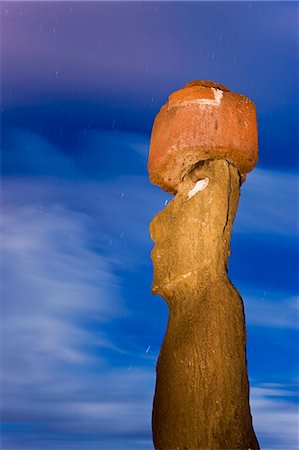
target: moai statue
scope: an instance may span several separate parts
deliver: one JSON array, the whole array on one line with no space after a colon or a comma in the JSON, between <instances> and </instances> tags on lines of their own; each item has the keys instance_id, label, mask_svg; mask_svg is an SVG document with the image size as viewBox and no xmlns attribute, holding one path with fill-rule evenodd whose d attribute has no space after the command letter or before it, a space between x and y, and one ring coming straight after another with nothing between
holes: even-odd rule
<instances>
[{"instance_id":1,"label":"moai statue","mask_svg":"<svg viewBox=\"0 0 299 450\"><path fill-rule=\"evenodd\" d=\"M241 184L257 162L258 148L256 115L255 104L245 96L231 92L224 86L208 81L194 81L172 94L155 119L151 139L148 167L152 183L175 195L163 211L159 212L150 225L150 232L155 245L152 252L154 275L152 292L161 295L167 303L169 310L169 318L166 332L157 364L157 376L152 419L154 445L157 450L257 450L259 446L253 429L249 403L249 386L247 373L245 319L242 299L228 277L228 259L230 252L230 239L233 221L237 210Z\"/></svg>"}]
</instances>

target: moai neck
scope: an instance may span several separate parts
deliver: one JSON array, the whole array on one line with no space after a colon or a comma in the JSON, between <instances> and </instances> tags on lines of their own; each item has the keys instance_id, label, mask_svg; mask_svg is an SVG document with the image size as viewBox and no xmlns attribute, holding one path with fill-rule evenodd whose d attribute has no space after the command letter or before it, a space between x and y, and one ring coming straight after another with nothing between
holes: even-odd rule
<instances>
[{"instance_id":1,"label":"moai neck","mask_svg":"<svg viewBox=\"0 0 299 450\"><path fill-rule=\"evenodd\" d=\"M259 449L253 429L249 405L249 390L247 374L245 324L242 299L227 277L227 263L230 250L230 236L239 198L240 176L237 168L224 159L207 161L197 166L185 176L174 199L151 222L150 231L155 244L152 254L154 270L153 292L162 295L169 307L169 319L166 333L157 365L157 379L153 412L153 431L155 448L161 450L173 449L182 450Z\"/></svg>"}]
</instances>

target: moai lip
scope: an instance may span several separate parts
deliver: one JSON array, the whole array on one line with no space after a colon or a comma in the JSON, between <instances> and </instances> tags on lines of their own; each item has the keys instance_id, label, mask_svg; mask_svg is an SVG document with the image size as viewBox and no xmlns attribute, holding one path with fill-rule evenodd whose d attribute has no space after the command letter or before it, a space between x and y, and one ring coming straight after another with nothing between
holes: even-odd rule
<instances>
[{"instance_id":1,"label":"moai lip","mask_svg":"<svg viewBox=\"0 0 299 450\"><path fill-rule=\"evenodd\" d=\"M194 81L170 95L167 102L156 116L152 131L148 164L148 168L151 182L171 193L176 193L178 185L185 173L196 163L207 159L225 159L238 167L243 181L248 172L252 170L257 163L258 151L258 142L256 112L255 104L246 96L229 91L225 86L209 81Z\"/></svg>"},{"instance_id":2,"label":"moai lip","mask_svg":"<svg viewBox=\"0 0 299 450\"><path fill-rule=\"evenodd\" d=\"M255 109L252 102L248 99L247 118L251 117L250 127L252 140L245 147L241 145L247 132L240 132L235 140L239 146L229 146L229 132L222 129L223 147L217 139L217 130L212 131L212 123L217 115L227 124L232 123L231 130L235 131L238 118L243 117L243 96L234 93L236 111L232 105L233 100L229 100L230 107L221 108L221 113L215 111L226 94L232 94L225 87L209 81L194 81L169 97L163 136L160 118L155 121L161 129L158 134L154 124L149 158L150 176L161 188L177 194L163 211L159 212L150 225L150 232L155 245L152 252L154 269L153 292L161 295L169 306L169 318L157 365L157 374L152 421L155 450L175 449L180 450L259 450L259 445L253 429L249 401L249 386L247 373L245 319L242 298L228 277L228 258L230 254L230 239L233 221L237 210L241 181L257 160L257 135ZM188 117L190 121L186 132L186 123L180 124L181 117ZM193 138L197 145L187 146ZM157 150L158 141L164 145ZM205 135L205 123L208 130Z\"/></svg>"}]
</instances>

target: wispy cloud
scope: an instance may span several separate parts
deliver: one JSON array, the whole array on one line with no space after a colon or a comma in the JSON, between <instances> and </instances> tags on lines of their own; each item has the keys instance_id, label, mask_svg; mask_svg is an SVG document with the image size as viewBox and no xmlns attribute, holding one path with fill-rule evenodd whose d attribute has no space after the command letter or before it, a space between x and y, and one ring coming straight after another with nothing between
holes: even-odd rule
<instances>
[{"instance_id":1,"label":"wispy cloud","mask_svg":"<svg viewBox=\"0 0 299 450\"><path fill-rule=\"evenodd\" d=\"M273 450L277 449L290 450L298 449L299 441L299 426L298 386L291 386L279 384L262 384L251 388L251 406L253 417L254 426L262 448L265 450Z\"/></svg>"},{"instance_id":2,"label":"wispy cloud","mask_svg":"<svg viewBox=\"0 0 299 450\"><path fill-rule=\"evenodd\" d=\"M118 328L123 326L121 319L131 313L123 296L124 281L119 272L136 270L141 249L146 245L151 245L147 229L149 210L155 208L152 201L148 209L136 208L146 197L145 180L144 176L122 177L115 181L87 179L78 175L78 171L85 170L77 160L71 160L65 179L56 170L58 149L51 160L51 148L46 142L27 133L21 133L13 155L7 161L9 166L18 161L18 169L24 176L18 178L13 170L3 181L3 211L1 252L3 259L2 277L3 315L2 337L5 344L2 351L3 369L2 373L4 437L6 448L16 449L61 448L61 442L67 442L68 448L152 449L150 428L151 404L154 383L153 356L145 354L146 346L141 341L142 355L137 344ZM145 151L144 142L131 134L126 150L139 154ZM24 144L36 155L34 166L20 157ZM96 141L103 147L106 137L104 133L96 135ZM113 135L110 140L111 146L120 145L121 140ZM43 164L42 153L46 154L47 165ZM36 170L43 176L32 178ZM69 159L63 154L61 159L63 163Z\"/></svg>"},{"instance_id":3,"label":"wispy cloud","mask_svg":"<svg viewBox=\"0 0 299 450\"><path fill-rule=\"evenodd\" d=\"M86 182L86 190L93 182L98 183L94 191L99 200L103 200L101 194L108 196L107 203L109 203L109 187L112 201L117 194L123 199L127 190L130 195L134 194L134 189L140 192L139 198L147 205L162 209L163 205L162 199L170 200L171 197L158 188L152 187L149 183L147 169L147 161L149 145L149 136L140 133L96 130L85 130L77 133L77 137L74 141L75 151L71 154L61 150L34 133L19 129L13 129L9 132L6 132L4 142L3 167L8 175L31 177L35 175L59 178L60 182L64 180L74 180L78 183ZM234 226L233 232L237 234L251 234L256 233L264 235L283 236L292 238L298 236L299 222L299 209L297 203L297 199L299 191L299 174L294 172L282 172L260 168L255 168L253 172L248 175L246 182L242 185L239 207ZM51 194L55 194L55 183ZM139 192L135 192L136 198ZM91 199L94 197L89 193Z\"/></svg>"},{"instance_id":4,"label":"wispy cloud","mask_svg":"<svg viewBox=\"0 0 299 450\"><path fill-rule=\"evenodd\" d=\"M296 127L295 62L298 51L295 6L291 2L230 5L210 2L132 4L40 2L5 2L2 24L2 79L3 127L2 144L3 195L2 278L3 390L4 448L18 450L90 449L121 450L151 450L150 419L155 373L153 355L157 354L164 330L167 311L161 299L150 302L151 265L149 256L152 245L148 232L148 223L171 197L149 184L146 168L150 132L154 116L170 92L182 86L193 77L212 78L250 96L258 104L261 163L280 168L292 168L297 164ZM256 265L251 288L244 293L253 308L248 313L250 322L266 335L275 326L282 332L295 326L295 293L281 289L282 279L286 285L292 276L293 252L284 252L282 264L289 277L277 277L277 295L274 287L265 295L256 289L257 274L265 265L277 264L272 255L280 255L280 247L294 248L294 237L298 236L297 175L256 168L244 184L234 230L241 243L247 242L245 273ZM290 387L259 385L253 388L253 412L261 442L266 449L292 450L295 444L295 409ZM271 236L263 251L271 254L257 265L255 249L258 234L260 239ZM282 270L278 266L274 275L267 266L268 279ZM240 254L239 266L245 260ZM287 157L280 152L287 148Z\"/></svg>"},{"instance_id":5,"label":"wispy cloud","mask_svg":"<svg viewBox=\"0 0 299 450\"><path fill-rule=\"evenodd\" d=\"M5 343L2 354L3 421L12 424L19 423L19 427L26 426L34 433L34 443L29 432L10 434L10 427L6 428L4 445L8 448L22 450L28 448L61 448L62 438L70 443L68 448L80 448L70 442L81 442L81 447L86 448L84 433L93 437L96 449L101 440L108 440L107 448L113 441L116 448L145 448L141 441L150 442L150 398L152 394L154 374L144 369L116 368L108 363L106 351L121 351L113 341L113 336L103 331L103 325L127 312L121 297L121 281L107 260L91 248L88 232L88 217L81 213L68 210L61 205L55 204L43 211L32 204L6 210L3 219L2 239L3 275L2 285L4 318L2 329L2 336ZM48 438L47 430L53 436ZM44 444L44 438L50 442Z\"/></svg>"},{"instance_id":6,"label":"wispy cloud","mask_svg":"<svg viewBox=\"0 0 299 450\"><path fill-rule=\"evenodd\" d=\"M109 340L92 333L84 327L84 321L94 317L97 324L113 319L125 311L119 293L119 280L107 262L99 255L89 249L84 216L78 213L71 212L58 205L54 206L45 213L32 205L27 205L4 214L2 235L3 277L2 283L4 321L3 325L4 341L4 357L7 369L12 363L12 371L4 372L8 381L21 370L29 375L33 367L38 371L50 367L53 362L65 364L80 364L91 358L86 349L91 345L102 347L111 346ZM34 377L34 369L30 377Z\"/></svg>"},{"instance_id":7,"label":"wispy cloud","mask_svg":"<svg viewBox=\"0 0 299 450\"><path fill-rule=\"evenodd\" d=\"M299 190L299 176L295 173L280 172L257 168L253 172L249 174L246 181L242 187L239 208L234 227L234 232L251 234L254 233L270 234L280 236L294 237L298 236L299 224L299 211L297 201Z\"/></svg>"},{"instance_id":8,"label":"wispy cloud","mask_svg":"<svg viewBox=\"0 0 299 450\"><path fill-rule=\"evenodd\" d=\"M299 324L299 297L290 295L288 292L275 292L254 288L245 287L241 289L243 298L246 305L246 320L248 324L257 326L266 327L292 329L297 329Z\"/></svg>"},{"instance_id":9,"label":"wispy cloud","mask_svg":"<svg viewBox=\"0 0 299 450\"><path fill-rule=\"evenodd\" d=\"M21 133L14 143L13 152L7 160L8 168L18 162L17 170L8 170L3 182L2 254L3 258L3 336L5 344L3 351L3 418L6 422L5 441L6 448L21 450L49 449L61 449L61 442L66 442L69 449L152 449L150 430L151 405L155 378L154 363L164 330L167 311L162 301L155 302L155 307L145 300L144 279L148 284L148 297L150 293L150 252L152 245L148 231L149 222L171 197L158 188L149 185L146 170L147 136L131 133L93 132L85 141L84 134L80 135L83 151L72 157L29 133ZM292 208L286 207L283 229L272 220L277 214L277 198L268 192L266 176L270 177L271 193L277 185L282 193L279 201L283 203L295 194L296 176L257 170L257 177L248 178L248 199L243 190L235 231L254 239L253 233L271 233L275 236L295 235ZM266 327L295 328L295 296L267 292L245 286L242 292L250 307L247 313L249 323ZM113 166L113 156L105 159L104 152L116 150L123 152L124 172L110 170L109 180L96 170L97 162L103 158L103 165ZM36 163L21 158L23 146L28 144ZM266 409L256 402L258 419L268 414ZM257 204L263 214L262 218L253 216ZM68 170L63 178L63 169L56 171L60 163ZM134 175L130 175L130 160L134 161ZM267 429L264 433L266 442L270 442ZM42 164L44 152L47 164ZM154 328L159 322L159 334ZM99 158L96 149L103 153ZM36 171L42 175L36 179Z\"/></svg>"}]
</instances>

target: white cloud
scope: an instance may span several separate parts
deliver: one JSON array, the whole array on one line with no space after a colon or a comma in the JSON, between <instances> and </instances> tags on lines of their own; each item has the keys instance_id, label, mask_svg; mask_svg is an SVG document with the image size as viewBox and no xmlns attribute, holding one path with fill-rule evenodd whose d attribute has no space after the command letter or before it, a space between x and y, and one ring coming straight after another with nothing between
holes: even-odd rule
<instances>
[{"instance_id":1,"label":"white cloud","mask_svg":"<svg viewBox=\"0 0 299 450\"><path fill-rule=\"evenodd\" d=\"M151 402L154 384L154 366L151 370L132 367L122 367L122 362L126 364L126 353L113 341L113 333L105 331L105 326L128 313L121 294L122 285L120 277L115 274L115 264L94 243L92 234L99 215L94 221L89 214L64 206L63 184L60 189L62 203L51 196L50 201L42 203L32 196L32 191L27 184L28 198L23 197L21 202L10 202L3 213L1 250L3 261L2 283L3 305L2 335L4 344L2 351L2 395L3 421L11 423L25 424L26 431L5 433L5 446L19 450L39 448L61 449L61 442L67 442L70 448L126 448L138 450L152 448L150 432ZM47 188L43 183L35 187L43 198ZM107 220L106 237L109 238L109 220ZM91 207L97 200L96 196L91 202ZM109 359L116 354L115 361ZM88 190L85 199L90 195Z\"/></svg>"},{"instance_id":2,"label":"white cloud","mask_svg":"<svg viewBox=\"0 0 299 450\"><path fill-rule=\"evenodd\" d=\"M77 213L89 228L89 232L94 244L100 245L102 250L106 250L105 261L110 260L111 264L122 267L126 266L128 270L150 260L150 251L153 244L149 235L149 224L157 212L164 208L166 199L172 197L160 189L150 185L144 176L123 176L113 180L93 181L81 181L81 182L52 179L16 178L5 179L4 188L7 205L20 205L32 204L42 213L46 214L48 209L54 205L62 204L70 210L81 211L81 213Z\"/></svg>"},{"instance_id":3,"label":"white cloud","mask_svg":"<svg viewBox=\"0 0 299 450\"><path fill-rule=\"evenodd\" d=\"M285 450L293 450L298 449L299 443L299 413L296 386L287 386L278 384L274 385L263 384L259 386L251 388L251 408L253 417L254 427L261 446L265 450L274 450L278 449Z\"/></svg>"},{"instance_id":4,"label":"white cloud","mask_svg":"<svg viewBox=\"0 0 299 450\"><path fill-rule=\"evenodd\" d=\"M148 355L145 363L151 365L151 369L140 368L144 361L138 351L114 362L106 352L112 350L120 356L126 353L114 343L115 328L108 334L103 327L126 312L121 296L122 279L116 274L118 270L127 273L151 261L149 255L152 244L148 232L148 224L170 196L158 188L150 186L145 176L123 176L111 180L79 180L20 178L6 179L4 184L5 200L3 222L2 255L3 259L3 309L4 363L3 378L5 419L11 422L24 423L31 427L37 443L24 442L25 432L20 434L21 448L16 440L10 447L20 450L38 448L61 449L61 442L69 442L69 448L85 449L88 438L88 448L135 449L152 448L150 433L150 419L154 380L154 360ZM244 185L235 230L241 233L271 233L275 235L295 236L294 207L288 201L296 196L296 175L279 174L256 169ZM253 387L253 407L257 430L267 444L275 435L282 450L291 450L295 437L288 439L284 433L294 436L294 413L292 403L287 416L283 413L289 393L284 389L284 406L278 394L281 388ZM248 322L255 325L296 328L298 300L289 294L265 293L256 289L244 289ZM146 159L146 143L136 138L131 146ZM49 427L49 436L42 428L39 432L38 423ZM108 146L109 133L104 136ZM270 418L271 407L275 415ZM139 331L134 332L137 340Z\"/></svg>"},{"instance_id":5,"label":"white cloud","mask_svg":"<svg viewBox=\"0 0 299 450\"><path fill-rule=\"evenodd\" d=\"M125 312L119 293L119 280L103 257L89 249L84 216L67 210L61 206L55 205L44 213L32 205L27 205L4 213L2 224L2 239L3 275L2 285L3 303L3 337L4 341L3 356L5 362L4 379L8 384L14 383L26 373L32 382L37 379L48 378L48 370L62 364L82 364L94 359L92 355L86 351L86 347L110 348L114 346L106 336L90 331L81 324L92 319L99 324L110 320Z\"/></svg>"},{"instance_id":6,"label":"white cloud","mask_svg":"<svg viewBox=\"0 0 299 450\"><path fill-rule=\"evenodd\" d=\"M299 296L293 296L286 292L275 292L254 288L245 287L241 289L242 295L246 308L246 320L247 324L266 327L284 328L291 329L297 329L299 324Z\"/></svg>"},{"instance_id":7,"label":"white cloud","mask_svg":"<svg viewBox=\"0 0 299 450\"><path fill-rule=\"evenodd\" d=\"M8 167L18 168L20 173L27 173L25 180L15 178L7 182L24 184L22 195L30 194L38 197L39 193L31 189L31 185L43 185L45 179L28 178L28 173L60 177L52 180L48 179L48 186L42 189L43 194L55 196L59 190L59 184L64 185L65 195L83 198L98 211L103 206L107 208L113 203L112 213L118 213L117 220L124 214L124 205L126 209L126 217L140 221L141 217L146 217L146 227L156 212L164 207L164 200L172 197L160 189L150 185L146 167L149 147L149 137L145 134L115 131L91 130L79 133L78 138L84 149L83 153L75 152L72 158L68 157L58 148L54 147L35 134L16 129L12 134L14 138L13 144L15 148L6 150L4 156L11 161ZM282 172L256 167L248 176L241 189L241 196L233 232L244 234L258 233L292 237L298 236L299 224L299 210L298 206L299 178L298 173ZM24 149L30 150L32 158L24 158ZM118 157L115 161L113 156L116 148ZM80 179L80 183L70 181ZM106 180L108 172L110 181Z\"/></svg>"},{"instance_id":8,"label":"white cloud","mask_svg":"<svg viewBox=\"0 0 299 450\"><path fill-rule=\"evenodd\" d=\"M261 233L292 237L298 236L299 214L298 202L299 184L299 178L297 174L292 173L278 172L259 168L255 168L247 177L246 181L241 188L241 194L239 206L234 226L234 232L241 233Z\"/></svg>"}]
</instances>

